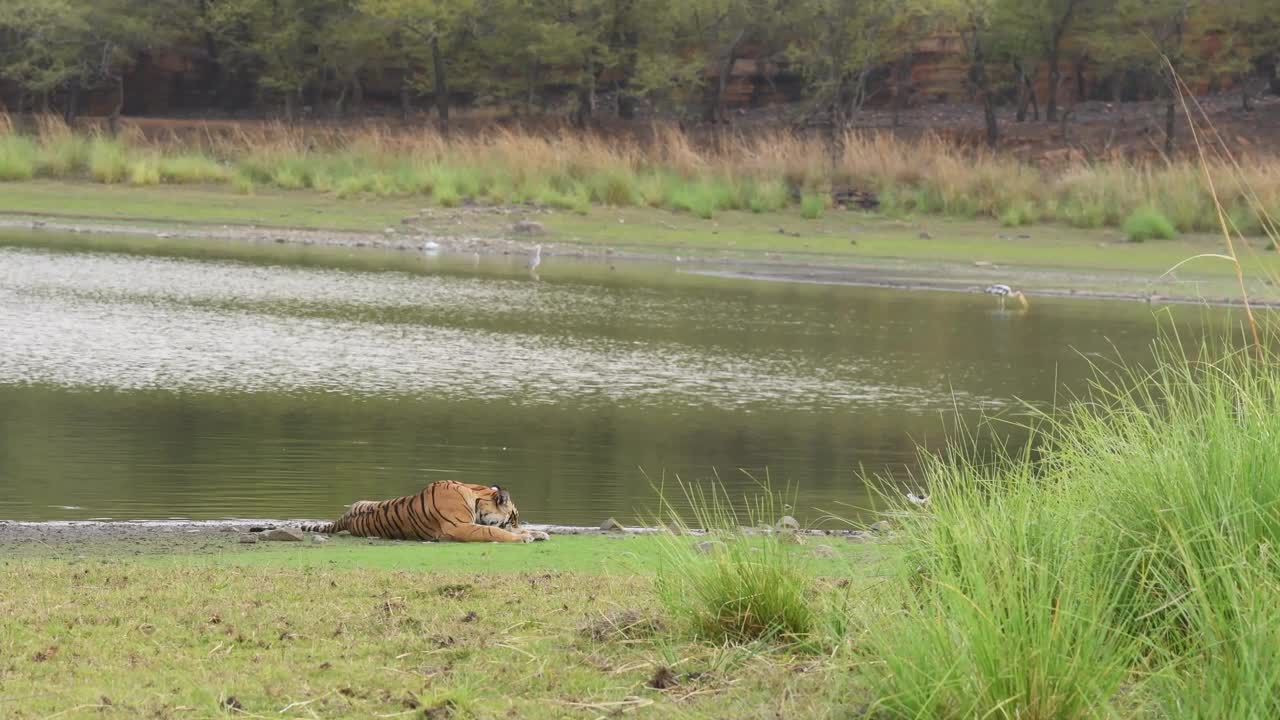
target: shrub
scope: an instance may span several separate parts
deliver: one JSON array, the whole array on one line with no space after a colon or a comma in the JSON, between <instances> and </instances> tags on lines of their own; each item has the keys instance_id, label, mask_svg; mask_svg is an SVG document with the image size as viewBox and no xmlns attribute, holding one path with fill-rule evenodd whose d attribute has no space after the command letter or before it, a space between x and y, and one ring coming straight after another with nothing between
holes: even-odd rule
<instances>
[{"instance_id":1,"label":"shrub","mask_svg":"<svg viewBox=\"0 0 1280 720\"><path fill-rule=\"evenodd\" d=\"M128 182L134 186L158 185L161 181L160 161L158 156L149 154L129 162Z\"/></svg>"},{"instance_id":2,"label":"shrub","mask_svg":"<svg viewBox=\"0 0 1280 720\"><path fill-rule=\"evenodd\" d=\"M885 664L876 681L881 705L893 715L920 717L1089 717L1113 714L1118 683L1136 673L1152 674L1169 716L1211 718L1275 715L1280 677L1280 619L1273 602L1280 585L1280 563L1271 549L1280 545L1280 460L1273 443L1280 434L1280 366L1275 355L1206 344L1186 354L1176 340L1158 345L1154 367L1099 380L1091 392L1049 423L1036 452L978 460L971 444L921 461L932 498L926 510L889 500L898 519L904 562L887 600L906 612L888 613L885 629L871 637L870 652Z\"/></svg>"},{"instance_id":3,"label":"shrub","mask_svg":"<svg viewBox=\"0 0 1280 720\"><path fill-rule=\"evenodd\" d=\"M159 162L159 170L162 180L167 183L199 183L206 182L210 183L224 181L230 178L231 172L227 167L206 156L193 154L183 154L174 156L163 156Z\"/></svg>"},{"instance_id":4,"label":"shrub","mask_svg":"<svg viewBox=\"0 0 1280 720\"><path fill-rule=\"evenodd\" d=\"M1161 212L1155 208L1147 207L1134 211L1124 222L1123 229L1131 242L1143 242L1150 239L1171 239L1177 234L1174 224Z\"/></svg>"},{"instance_id":5,"label":"shrub","mask_svg":"<svg viewBox=\"0 0 1280 720\"><path fill-rule=\"evenodd\" d=\"M816 194L806 194L801 199L800 213L802 217L808 219L818 219L822 216L825 209L825 199L822 195Z\"/></svg>"},{"instance_id":6,"label":"shrub","mask_svg":"<svg viewBox=\"0 0 1280 720\"><path fill-rule=\"evenodd\" d=\"M57 178L74 176L84 172L88 168L90 153L90 141L84 136L66 132L51 138L41 147L39 172L44 175Z\"/></svg>"},{"instance_id":7,"label":"shrub","mask_svg":"<svg viewBox=\"0 0 1280 720\"><path fill-rule=\"evenodd\" d=\"M739 531L740 520L748 525L771 524L778 519L773 510L782 503L766 486L752 508L735 508L721 485L713 485L708 492L699 487L681 484L692 518L685 519L663 496L661 523L680 531L664 540L663 561L657 579L658 597L671 615L681 620L694 635L711 641L740 643L772 639L809 642L819 623L819 615L808 595L811 580L797 565L790 547L778 535L746 536ZM686 534L691 525L715 533L716 539L710 552L699 552Z\"/></svg>"},{"instance_id":8,"label":"shrub","mask_svg":"<svg viewBox=\"0 0 1280 720\"><path fill-rule=\"evenodd\" d=\"M118 140L95 137L90 143L88 167L91 177L96 181L109 184L122 182L128 178L131 168L126 147Z\"/></svg>"},{"instance_id":9,"label":"shrub","mask_svg":"<svg viewBox=\"0 0 1280 720\"><path fill-rule=\"evenodd\" d=\"M34 176L36 168L37 147L35 143L29 139L10 133L0 135L0 180L9 181L30 179Z\"/></svg>"}]
</instances>

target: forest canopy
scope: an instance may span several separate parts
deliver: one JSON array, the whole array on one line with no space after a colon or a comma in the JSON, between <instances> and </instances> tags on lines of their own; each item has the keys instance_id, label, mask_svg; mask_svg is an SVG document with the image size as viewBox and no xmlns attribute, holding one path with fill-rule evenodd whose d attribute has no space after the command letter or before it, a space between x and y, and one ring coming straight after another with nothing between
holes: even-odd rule
<instances>
[{"instance_id":1,"label":"forest canopy","mask_svg":"<svg viewBox=\"0 0 1280 720\"><path fill-rule=\"evenodd\" d=\"M630 118L640 111L713 121L725 120L727 85L737 60L753 57L768 81L783 74L793 79L795 100L839 122L857 112L873 94L891 104L907 102L921 43L945 39L967 100L981 104L990 115L999 104L1016 104L1020 119L1030 112L1051 121L1060 117L1064 84L1085 72L1112 95L1172 96L1168 61L1181 78L1199 87L1240 86L1243 79L1279 92L1280 0L0 0L0 72L12 110L46 110L54 105L72 117L86 92L113 98L108 111L115 116L125 110L128 78L139 62L161 53L178 54L199 67L205 108L280 112L292 119L304 108L337 115L363 111L372 87L407 111L414 101L429 100L445 127L452 104L504 107L517 112L558 112L582 124L603 113Z\"/></svg>"}]
</instances>

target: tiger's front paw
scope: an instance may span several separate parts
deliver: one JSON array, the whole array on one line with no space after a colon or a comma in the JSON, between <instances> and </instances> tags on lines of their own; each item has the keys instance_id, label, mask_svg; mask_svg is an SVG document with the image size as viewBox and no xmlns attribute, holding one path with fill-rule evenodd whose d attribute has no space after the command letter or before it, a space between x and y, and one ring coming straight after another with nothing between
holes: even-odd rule
<instances>
[{"instance_id":1,"label":"tiger's front paw","mask_svg":"<svg viewBox=\"0 0 1280 720\"><path fill-rule=\"evenodd\" d=\"M526 543L538 541L545 541L550 539L546 532L526 530L521 532L524 542Z\"/></svg>"}]
</instances>

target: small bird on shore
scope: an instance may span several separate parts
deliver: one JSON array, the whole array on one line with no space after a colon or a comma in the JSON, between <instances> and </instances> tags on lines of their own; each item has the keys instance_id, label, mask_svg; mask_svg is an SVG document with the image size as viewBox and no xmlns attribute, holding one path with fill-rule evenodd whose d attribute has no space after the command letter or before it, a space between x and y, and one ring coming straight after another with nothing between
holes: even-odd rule
<instances>
[{"instance_id":1,"label":"small bird on shore","mask_svg":"<svg viewBox=\"0 0 1280 720\"><path fill-rule=\"evenodd\" d=\"M917 506L927 506L930 499L928 495L912 493L908 493L907 496L908 501Z\"/></svg>"},{"instance_id":2,"label":"small bird on shore","mask_svg":"<svg viewBox=\"0 0 1280 720\"><path fill-rule=\"evenodd\" d=\"M984 289L984 293L997 296L999 300L1001 310L1005 309L1006 301L1008 297L1015 297L1025 310L1030 305L1021 291L1013 290L1010 286L1003 284L995 284L989 286Z\"/></svg>"},{"instance_id":3,"label":"small bird on shore","mask_svg":"<svg viewBox=\"0 0 1280 720\"><path fill-rule=\"evenodd\" d=\"M538 268L541 262L541 257L542 245L538 243L535 247L533 252L530 257L526 268L532 273Z\"/></svg>"}]
</instances>

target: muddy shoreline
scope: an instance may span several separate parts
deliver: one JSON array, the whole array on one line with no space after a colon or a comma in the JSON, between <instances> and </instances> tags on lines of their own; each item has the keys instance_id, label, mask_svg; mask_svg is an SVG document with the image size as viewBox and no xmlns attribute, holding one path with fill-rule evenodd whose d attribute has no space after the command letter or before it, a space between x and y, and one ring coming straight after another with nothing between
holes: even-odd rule
<instances>
[{"instance_id":1,"label":"muddy shoreline","mask_svg":"<svg viewBox=\"0 0 1280 720\"><path fill-rule=\"evenodd\" d=\"M212 538L219 538L231 545L243 534L259 534L273 528L297 528L301 525L320 523L324 520L235 519L231 520L0 520L0 548L10 543L59 543L93 541L158 541L173 542L185 538L191 541L208 541ZM554 525L524 524L523 527L558 536L593 536L597 537L646 536L664 531L659 528L634 527L608 530L577 525ZM865 530L801 530L796 531L802 536L825 537L871 537ZM689 534L701 534L696 529Z\"/></svg>"},{"instance_id":2,"label":"muddy shoreline","mask_svg":"<svg viewBox=\"0 0 1280 720\"><path fill-rule=\"evenodd\" d=\"M774 253L692 255L677 248L658 251L566 241L546 236L517 236L510 234L403 234L390 227L382 233L231 225L212 225L140 221L109 221L25 214L0 214L0 230L31 230L70 234L111 235L164 239L298 245L457 255L505 256L527 254L535 243L542 243L544 258L561 257L608 262L658 262L679 264L687 273L758 281L845 285L917 292L979 292L986 285L1016 278L1017 285L1030 295L1053 298L1238 307L1244 305L1238 297L1214 297L1143 292L1110 291L1072 287L1102 278L1104 273L1009 265L942 263L936 264L914 263L912 267L887 270L885 266L850 262L845 258L813 253L790 253L790 258ZM1252 307L1280 307L1280 302L1253 301Z\"/></svg>"}]
</instances>

